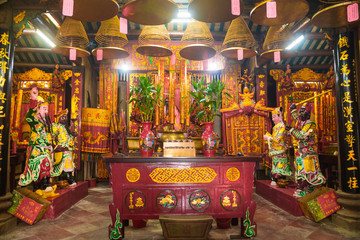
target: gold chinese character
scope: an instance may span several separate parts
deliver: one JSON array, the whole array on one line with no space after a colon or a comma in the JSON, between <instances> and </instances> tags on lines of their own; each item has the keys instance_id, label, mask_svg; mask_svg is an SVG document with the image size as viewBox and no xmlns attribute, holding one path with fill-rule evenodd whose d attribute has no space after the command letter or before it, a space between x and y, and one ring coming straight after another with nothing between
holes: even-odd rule
<instances>
[{"instance_id":1,"label":"gold chinese character","mask_svg":"<svg viewBox=\"0 0 360 240\"><path fill-rule=\"evenodd\" d=\"M347 60L348 58L347 50L343 51L342 50L340 60Z\"/></svg>"},{"instance_id":2,"label":"gold chinese character","mask_svg":"<svg viewBox=\"0 0 360 240\"><path fill-rule=\"evenodd\" d=\"M74 94L80 94L78 86L76 89L75 87Z\"/></svg>"},{"instance_id":3,"label":"gold chinese character","mask_svg":"<svg viewBox=\"0 0 360 240\"><path fill-rule=\"evenodd\" d=\"M343 103L348 102L346 103L351 103L354 101L350 101L350 96L351 98L350 93L351 92L345 92L344 94Z\"/></svg>"},{"instance_id":4,"label":"gold chinese character","mask_svg":"<svg viewBox=\"0 0 360 240\"><path fill-rule=\"evenodd\" d=\"M341 48L345 46L349 48L348 41L348 39L345 35L344 37L340 37L338 43L339 47Z\"/></svg>"},{"instance_id":5,"label":"gold chinese character","mask_svg":"<svg viewBox=\"0 0 360 240\"><path fill-rule=\"evenodd\" d=\"M341 69L342 74L348 75L350 72L350 68L349 70L347 64L343 64L341 68Z\"/></svg>"},{"instance_id":6,"label":"gold chinese character","mask_svg":"<svg viewBox=\"0 0 360 240\"><path fill-rule=\"evenodd\" d=\"M347 141L349 147L352 148L353 146L354 141L355 143L355 137L352 135L348 135L345 137L345 141Z\"/></svg>"},{"instance_id":7,"label":"gold chinese character","mask_svg":"<svg viewBox=\"0 0 360 240\"><path fill-rule=\"evenodd\" d=\"M353 125L355 123L349 120L345 123L346 130L347 128L346 132L353 132Z\"/></svg>"},{"instance_id":8,"label":"gold chinese character","mask_svg":"<svg viewBox=\"0 0 360 240\"><path fill-rule=\"evenodd\" d=\"M344 83L341 83L341 86L348 87L350 87L350 84L351 80L349 79L344 79Z\"/></svg>"},{"instance_id":9,"label":"gold chinese character","mask_svg":"<svg viewBox=\"0 0 360 240\"><path fill-rule=\"evenodd\" d=\"M77 79L74 81L75 85L80 85L81 81L80 83L80 80Z\"/></svg>"},{"instance_id":10,"label":"gold chinese character","mask_svg":"<svg viewBox=\"0 0 360 240\"><path fill-rule=\"evenodd\" d=\"M4 106L0 106L0 118L2 118L6 116L6 113L2 110L4 110ZM2 130L3 126L3 124L1 129L0 127L0 130Z\"/></svg>"},{"instance_id":11,"label":"gold chinese character","mask_svg":"<svg viewBox=\"0 0 360 240\"><path fill-rule=\"evenodd\" d=\"M348 153L348 157L347 161L353 160L351 161L357 161L357 159L353 157L355 156L354 150L350 150Z\"/></svg>"},{"instance_id":12,"label":"gold chinese character","mask_svg":"<svg viewBox=\"0 0 360 240\"><path fill-rule=\"evenodd\" d=\"M1 35L0 42L4 45L8 45L9 44L8 40L9 38L8 34L4 33Z\"/></svg>"},{"instance_id":13,"label":"gold chinese character","mask_svg":"<svg viewBox=\"0 0 360 240\"><path fill-rule=\"evenodd\" d=\"M265 91L264 90L260 90L260 96L263 95L265 95Z\"/></svg>"},{"instance_id":14,"label":"gold chinese character","mask_svg":"<svg viewBox=\"0 0 360 240\"><path fill-rule=\"evenodd\" d=\"M4 87L4 86L6 79L2 76L0 74L0 86L3 87Z\"/></svg>"},{"instance_id":15,"label":"gold chinese character","mask_svg":"<svg viewBox=\"0 0 360 240\"><path fill-rule=\"evenodd\" d=\"M8 54L8 53L5 48L1 48L0 51L0 58L4 58L9 59Z\"/></svg>"},{"instance_id":16,"label":"gold chinese character","mask_svg":"<svg viewBox=\"0 0 360 240\"><path fill-rule=\"evenodd\" d=\"M263 80L262 82L261 80L259 85L262 89L263 88L265 84L264 84Z\"/></svg>"},{"instance_id":17,"label":"gold chinese character","mask_svg":"<svg viewBox=\"0 0 360 240\"><path fill-rule=\"evenodd\" d=\"M349 185L349 187L350 189L359 188L358 183L358 179L357 181L356 177L349 177L349 181L347 182Z\"/></svg>"},{"instance_id":18,"label":"gold chinese character","mask_svg":"<svg viewBox=\"0 0 360 240\"><path fill-rule=\"evenodd\" d=\"M0 101L1 99L2 103L5 103L6 100L5 95L7 93L3 93L0 89Z\"/></svg>"},{"instance_id":19,"label":"gold chinese character","mask_svg":"<svg viewBox=\"0 0 360 240\"><path fill-rule=\"evenodd\" d=\"M7 65L6 67L7 63L6 61L0 61L0 70L4 71L3 72L3 74L5 74L7 69L8 69Z\"/></svg>"},{"instance_id":20,"label":"gold chinese character","mask_svg":"<svg viewBox=\"0 0 360 240\"><path fill-rule=\"evenodd\" d=\"M350 171L356 171L358 169L355 165L354 167L348 167L347 170Z\"/></svg>"},{"instance_id":21,"label":"gold chinese character","mask_svg":"<svg viewBox=\"0 0 360 240\"><path fill-rule=\"evenodd\" d=\"M348 117L353 117L352 112L352 107L350 106L348 107L344 107L343 112L344 112L344 116L345 118Z\"/></svg>"}]
</instances>

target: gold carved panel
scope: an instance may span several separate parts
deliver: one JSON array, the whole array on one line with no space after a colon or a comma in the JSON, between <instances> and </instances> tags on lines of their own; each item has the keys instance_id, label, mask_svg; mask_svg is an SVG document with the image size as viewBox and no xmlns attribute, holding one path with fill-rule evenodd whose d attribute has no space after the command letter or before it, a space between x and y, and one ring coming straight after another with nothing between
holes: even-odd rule
<instances>
[{"instance_id":1,"label":"gold carved panel","mask_svg":"<svg viewBox=\"0 0 360 240\"><path fill-rule=\"evenodd\" d=\"M213 181L217 175L214 169L207 167L191 167L189 168L157 168L152 171L149 176L154 182L159 183L209 183Z\"/></svg>"}]
</instances>

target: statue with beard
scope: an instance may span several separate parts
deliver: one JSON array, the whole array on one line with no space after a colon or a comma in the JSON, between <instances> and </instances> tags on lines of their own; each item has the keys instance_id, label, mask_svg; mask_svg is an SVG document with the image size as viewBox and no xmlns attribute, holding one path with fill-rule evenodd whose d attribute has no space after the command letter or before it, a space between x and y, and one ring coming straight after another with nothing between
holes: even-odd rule
<instances>
[{"instance_id":1,"label":"statue with beard","mask_svg":"<svg viewBox=\"0 0 360 240\"><path fill-rule=\"evenodd\" d=\"M296 142L294 147L295 153L295 178L297 182L297 188L295 192L294 191L294 196L301 197L314 190L314 186L320 186L326 182L325 176L321 173L319 161L317 152L316 131L316 123L310 120L311 116L311 108L312 108L310 103L304 103L299 110L299 112L296 111L296 105L292 104L290 108L292 116L295 121L295 127L286 126L286 130L293 136Z\"/></svg>"}]
</instances>

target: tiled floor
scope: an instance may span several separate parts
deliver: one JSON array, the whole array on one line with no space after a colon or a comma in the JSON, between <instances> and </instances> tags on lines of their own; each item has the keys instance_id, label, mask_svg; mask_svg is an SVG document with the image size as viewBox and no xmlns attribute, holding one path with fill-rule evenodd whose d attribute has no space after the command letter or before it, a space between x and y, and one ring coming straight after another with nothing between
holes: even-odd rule
<instances>
[{"instance_id":1,"label":"tiled floor","mask_svg":"<svg viewBox=\"0 0 360 240\"><path fill-rule=\"evenodd\" d=\"M19 222L17 227L6 234L0 237L0 239L19 240L32 239L30 240L46 239L57 240L55 239L78 240L82 239L91 240L96 240L107 239L108 233L108 226L111 222L110 216L108 210L108 206L112 199L112 193L110 188L103 183L94 188L89 189L89 195L64 213L55 220L43 220L31 226L23 222ZM257 203L257 208L255 218L256 223L257 221L258 234L255 239L262 240L326 240L353 240L360 239L360 235L346 231L332 224L329 219L325 219L318 223L315 223L303 217L296 217L291 215L267 201L255 193L254 198ZM126 233L125 240L131 239L135 240L164 239L160 225L158 220L149 220L146 228L137 229L133 228L130 221L130 226L125 228ZM220 240L230 239L230 235L237 235L240 231L238 226L233 226L229 229L216 229L216 225L214 222L209 237L210 240Z\"/></svg>"}]
</instances>

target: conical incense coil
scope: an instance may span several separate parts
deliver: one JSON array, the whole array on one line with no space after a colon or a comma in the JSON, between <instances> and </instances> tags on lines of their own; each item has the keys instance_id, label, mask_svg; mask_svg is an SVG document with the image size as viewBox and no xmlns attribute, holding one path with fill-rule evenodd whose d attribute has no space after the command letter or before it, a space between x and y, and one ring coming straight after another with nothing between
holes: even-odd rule
<instances>
[{"instance_id":1,"label":"conical incense coil","mask_svg":"<svg viewBox=\"0 0 360 240\"><path fill-rule=\"evenodd\" d=\"M124 46L128 43L128 40L125 34L121 33L120 34L119 28L120 30L120 21L118 17L114 16L113 18L103 21L95 37L95 41L101 46L106 47L116 47L120 48Z\"/></svg>"},{"instance_id":2,"label":"conical incense coil","mask_svg":"<svg viewBox=\"0 0 360 240\"><path fill-rule=\"evenodd\" d=\"M83 26L81 22L77 20L67 17L62 24L56 35L55 40L56 47L51 50L54 52L63 55L70 56L70 49L76 49L76 57L86 57L90 55L90 53L84 49L88 46L89 42L87 35Z\"/></svg>"},{"instance_id":3,"label":"conical incense coil","mask_svg":"<svg viewBox=\"0 0 360 240\"><path fill-rule=\"evenodd\" d=\"M135 50L140 54L147 56L158 57L163 57L172 56L172 51L167 47L170 45L171 41L170 37L166 28L165 25L157 25L153 26L145 26L142 31L139 37L138 41L140 46Z\"/></svg>"},{"instance_id":4,"label":"conical incense coil","mask_svg":"<svg viewBox=\"0 0 360 240\"><path fill-rule=\"evenodd\" d=\"M208 59L212 57L216 54L216 50L211 46L214 44L214 40L208 27L206 23L197 21L189 23L187 27L181 40L182 44L186 44L188 45L179 51L180 55L184 58L190 60L200 61Z\"/></svg>"},{"instance_id":5,"label":"conical incense coil","mask_svg":"<svg viewBox=\"0 0 360 240\"><path fill-rule=\"evenodd\" d=\"M55 44L58 46L67 46L80 48L84 49L88 46L89 42L87 35L82 23L80 21L67 17L64 21L59 29L55 38Z\"/></svg>"}]
</instances>

